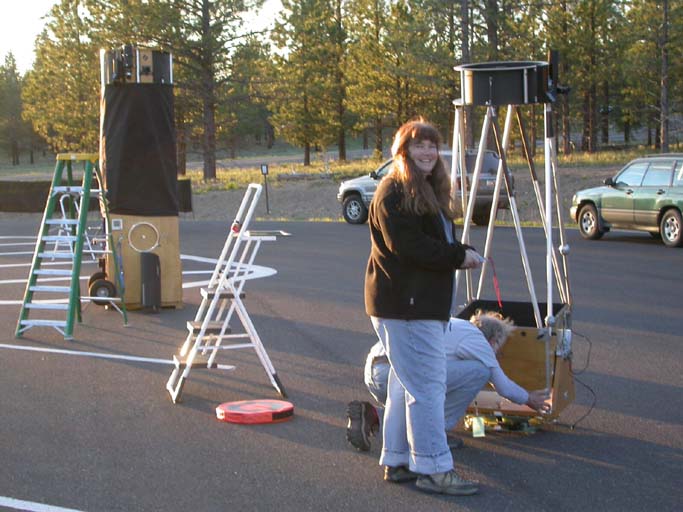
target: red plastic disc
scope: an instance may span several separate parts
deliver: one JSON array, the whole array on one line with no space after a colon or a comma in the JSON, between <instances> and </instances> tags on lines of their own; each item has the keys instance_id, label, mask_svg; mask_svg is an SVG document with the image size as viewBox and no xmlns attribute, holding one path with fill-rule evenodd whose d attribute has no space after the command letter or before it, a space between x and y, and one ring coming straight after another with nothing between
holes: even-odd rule
<instances>
[{"instance_id":1,"label":"red plastic disc","mask_svg":"<svg viewBox=\"0 0 683 512\"><path fill-rule=\"evenodd\" d=\"M247 424L273 423L286 421L292 417L294 412L293 404L287 401L263 399L264 400L252 400L231 402L227 402L219 405L216 409L216 415L219 420L232 423Z\"/></svg>"}]
</instances>

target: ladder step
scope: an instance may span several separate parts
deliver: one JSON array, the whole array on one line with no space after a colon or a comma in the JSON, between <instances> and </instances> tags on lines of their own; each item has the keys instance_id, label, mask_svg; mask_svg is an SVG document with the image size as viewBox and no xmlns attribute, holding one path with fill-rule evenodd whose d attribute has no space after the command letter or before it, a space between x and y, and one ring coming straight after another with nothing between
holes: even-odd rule
<instances>
[{"instance_id":1,"label":"ladder step","mask_svg":"<svg viewBox=\"0 0 683 512\"><path fill-rule=\"evenodd\" d=\"M42 240L46 242L74 242L78 240L78 237L73 235L49 235L44 237L43 235Z\"/></svg>"},{"instance_id":2,"label":"ladder step","mask_svg":"<svg viewBox=\"0 0 683 512\"><path fill-rule=\"evenodd\" d=\"M27 319L20 322L21 325L30 327L35 326L41 326L62 327L66 327L66 321L60 320L54 320L32 319Z\"/></svg>"},{"instance_id":3,"label":"ladder step","mask_svg":"<svg viewBox=\"0 0 683 512\"><path fill-rule=\"evenodd\" d=\"M223 322L208 322L205 332L206 335L219 335L223 327ZM201 329L203 322L199 321L187 321L187 328L194 334L198 334ZM227 326L225 330L224 334L227 334L231 332L230 326Z\"/></svg>"},{"instance_id":4,"label":"ladder step","mask_svg":"<svg viewBox=\"0 0 683 512\"><path fill-rule=\"evenodd\" d=\"M71 270L57 269L38 269L33 272L35 276L36 275L57 276L69 276L73 275Z\"/></svg>"},{"instance_id":5,"label":"ladder step","mask_svg":"<svg viewBox=\"0 0 683 512\"><path fill-rule=\"evenodd\" d=\"M208 361L209 357L203 355L197 354L194 359L191 366L192 369L215 369L232 370L236 367L232 365L221 365L214 362L211 366L208 365ZM175 354L173 358L174 363L177 369L181 370L187 367L186 362L181 362Z\"/></svg>"},{"instance_id":6,"label":"ladder step","mask_svg":"<svg viewBox=\"0 0 683 512\"><path fill-rule=\"evenodd\" d=\"M74 256L73 253L59 252L46 252L48 253L43 252L38 254L38 257L43 258L48 258L67 259L72 260Z\"/></svg>"},{"instance_id":7,"label":"ladder step","mask_svg":"<svg viewBox=\"0 0 683 512\"><path fill-rule=\"evenodd\" d=\"M198 350L225 350L236 349L249 348L253 348L256 346L252 343L235 343L233 344L223 344L219 346L209 345L202 345L198 346Z\"/></svg>"},{"instance_id":8,"label":"ladder step","mask_svg":"<svg viewBox=\"0 0 683 512\"><path fill-rule=\"evenodd\" d=\"M64 303L27 303L23 306L28 309L54 310L68 310L68 304Z\"/></svg>"},{"instance_id":9,"label":"ladder step","mask_svg":"<svg viewBox=\"0 0 683 512\"><path fill-rule=\"evenodd\" d=\"M201 293L202 297L207 299L212 298L218 294L220 299L230 298L234 298L234 293L224 290L220 291L213 289L202 288ZM245 297L245 293L240 293L239 295L240 299Z\"/></svg>"},{"instance_id":10,"label":"ladder step","mask_svg":"<svg viewBox=\"0 0 683 512\"><path fill-rule=\"evenodd\" d=\"M37 292L48 292L69 293L72 288L65 286L51 286L37 285L30 287L30 291Z\"/></svg>"},{"instance_id":11,"label":"ladder step","mask_svg":"<svg viewBox=\"0 0 683 512\"><path fill-rule=\"evenodd\" d=\"M78 219L68 219L64 218L56 219L58 218L55 218L51 219L47 219L44 224L53 225L77 225L78 223Z\"/></svg>"},{"instance_id":12,"label":"ladder step","mask_svg":"<svg viewBox=\"0 0 683 512\"><path fill-rule=\"evenodd\" d=\"M83 187L79 186L58 186L53 188L53 194L79 194L83 192Z\"/></svg>"}]
</instances>

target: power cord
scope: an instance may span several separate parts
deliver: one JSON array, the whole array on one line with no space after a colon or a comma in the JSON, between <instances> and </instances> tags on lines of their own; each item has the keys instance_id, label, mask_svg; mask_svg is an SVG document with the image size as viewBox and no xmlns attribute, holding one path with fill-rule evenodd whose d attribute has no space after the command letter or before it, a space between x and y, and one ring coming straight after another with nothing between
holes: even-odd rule
<instances>
[{"instance_id":1,"label":"power cord","mask_svg":"<svg viewBox=\"0 0 683 512\"><path fill-rule=\"evenodd\" d=\"M592 350L592 343L589 337L576 331L572 331L573 334L582 338L588 343L588 353L586 357L586 364L580 371L570 370L575 381L580 384L590 392L592 396L592 402L587 412L572 424L568 428L573 431L577 425L587 417L593 410L597 402L597 396L593 389L581 380L576 377L586 371L590 364L590 358Z\"/></svg>"},{"instance_id":2,"label":"power cord","mask_svg":"<svg viewBox=\"0 0 683 512\"><path fill-rule=\"evenodd\" d=\"M584 339L588 344L588 353L586 357L586 364L581 370L577 371L572 370L572 375L579 375L586 371L590 364L590 358L592 350L592 342L588 336L582 334L575 331L571 331L573 335L578 336Z\"/></svg>"},{"instance_id":3,"label":"power cord","mask_svg":"<svg viewBox=\"0 0 683 512\"><path fill-rule=\"evenodd\" d=\"M570 430L574 430L577 425L582 421L591 413L595 406L597 402L597 397L595 393L592 388L583 382L579 378L574 377L575 381L583 386L591 393L592 397L592 402L587 412L572 424L569 427Z\"/></svg>"}]
</instances>

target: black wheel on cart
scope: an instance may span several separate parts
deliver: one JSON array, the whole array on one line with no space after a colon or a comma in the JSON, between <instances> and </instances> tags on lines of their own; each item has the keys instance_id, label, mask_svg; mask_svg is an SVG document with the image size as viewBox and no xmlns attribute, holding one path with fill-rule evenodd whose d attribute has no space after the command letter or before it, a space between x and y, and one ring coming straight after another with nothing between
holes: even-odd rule
<instances>
[{"instance_id":1,"label":"black wheel on cart","mask_svg":"<svg viewBox=\"0 0 683 512\"><path fill-rule=\"evenodd\" d=\"M88 288L96 281L102 279L106 279L106 273L104 272L97 272L93 274L89 277L88 284Z\"/></svg>"},{"instance_id":2,"label":"black wheel on cart","mask_svg":"<svg viewBox=\"0 0 683 512\"><path fill-rule=\"evenodd\" d=\"M94 297L111 298L116 297L116 288L113 283L105 279L98 279L91 283L89 287L89 296ZM99 300L93 299L92 302L97 305L106 305L111 302L107 300Z\"/></svg>"}]
</instances>

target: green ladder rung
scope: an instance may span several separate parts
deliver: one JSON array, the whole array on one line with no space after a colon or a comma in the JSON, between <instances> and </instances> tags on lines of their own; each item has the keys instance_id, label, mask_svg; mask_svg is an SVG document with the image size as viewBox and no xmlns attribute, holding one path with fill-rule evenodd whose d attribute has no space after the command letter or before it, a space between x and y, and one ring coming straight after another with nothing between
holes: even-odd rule
<instances>
[{"instance_id":1,"label":"green ladder rung","mask_svg":"<svg viewBox=\"0 0 683 512\"><path fill-rule=\"evenodd\" d=\"M77 237L74 235L49 235L42 237L42 241L49 242L73 242L77 241Z\"/></svg>"},{"instance_id":2,"label":"green ladder rung","mask_svg":"<svg viewBox=\"0 0 683 512\"><path fill-rule=\"evenodd\" d=\"M53 259L67 259L74 260L74 253L58 252L42 252L38 253L38 257L44 259L50 258Z\"/></svg>"},{"instance_id":3,"label":"green ladder rung","mask_svg":"<svg viewBox=\"0 0 683 512\"><path fill-rule=\"evenodd\" d=\"M52 219L47 219L44 224L51 225L78 225L78 220L76 219L67 219L63 218L59 219L54 218Z\"/></svg>"},{"instance_id":4,"label":"green ladder rung","mask_svg":"<svg viewBox=\"0 0 683 512\"><path fill-rule=\"evenodd\" d=\"M55 303L27 303L23 306L28 309L45 310L69 310L69 304Z\"/></svg>"},{"instance_id":5,"label":"green ladder rung","mask_svg":"<svg viewBox=\"0 0 683 512\"><path fill-rule=\"evenodd\" d=\"M33 272L34 275L57 276L69 277L73 274L71 270L55 269L38 269Z\"/></svg>"},{"instance_id":6,"label":"green ladder rung","mask_svg":"<svg viewBox=\"0 0 683 512\"><path fill-rule=\"evenodd\" d=\"M57 320L35 319L29 319L27 320L21 320L19 325L28 326L40 326L61 327L66 327L66 321L62 320Z\"/></svg>"},{"instance_id":7,"label":"green ladder rung","mask_svg":"<svg viewBox=\"0 0 683 512\"><path fill-rule=\"evenodd\" d=\"M72 288L65 286L53 286L37 285L30 287L30 291L35 292L44 292L65 293L69 293Z\"/></svg>"}]
</instances>

